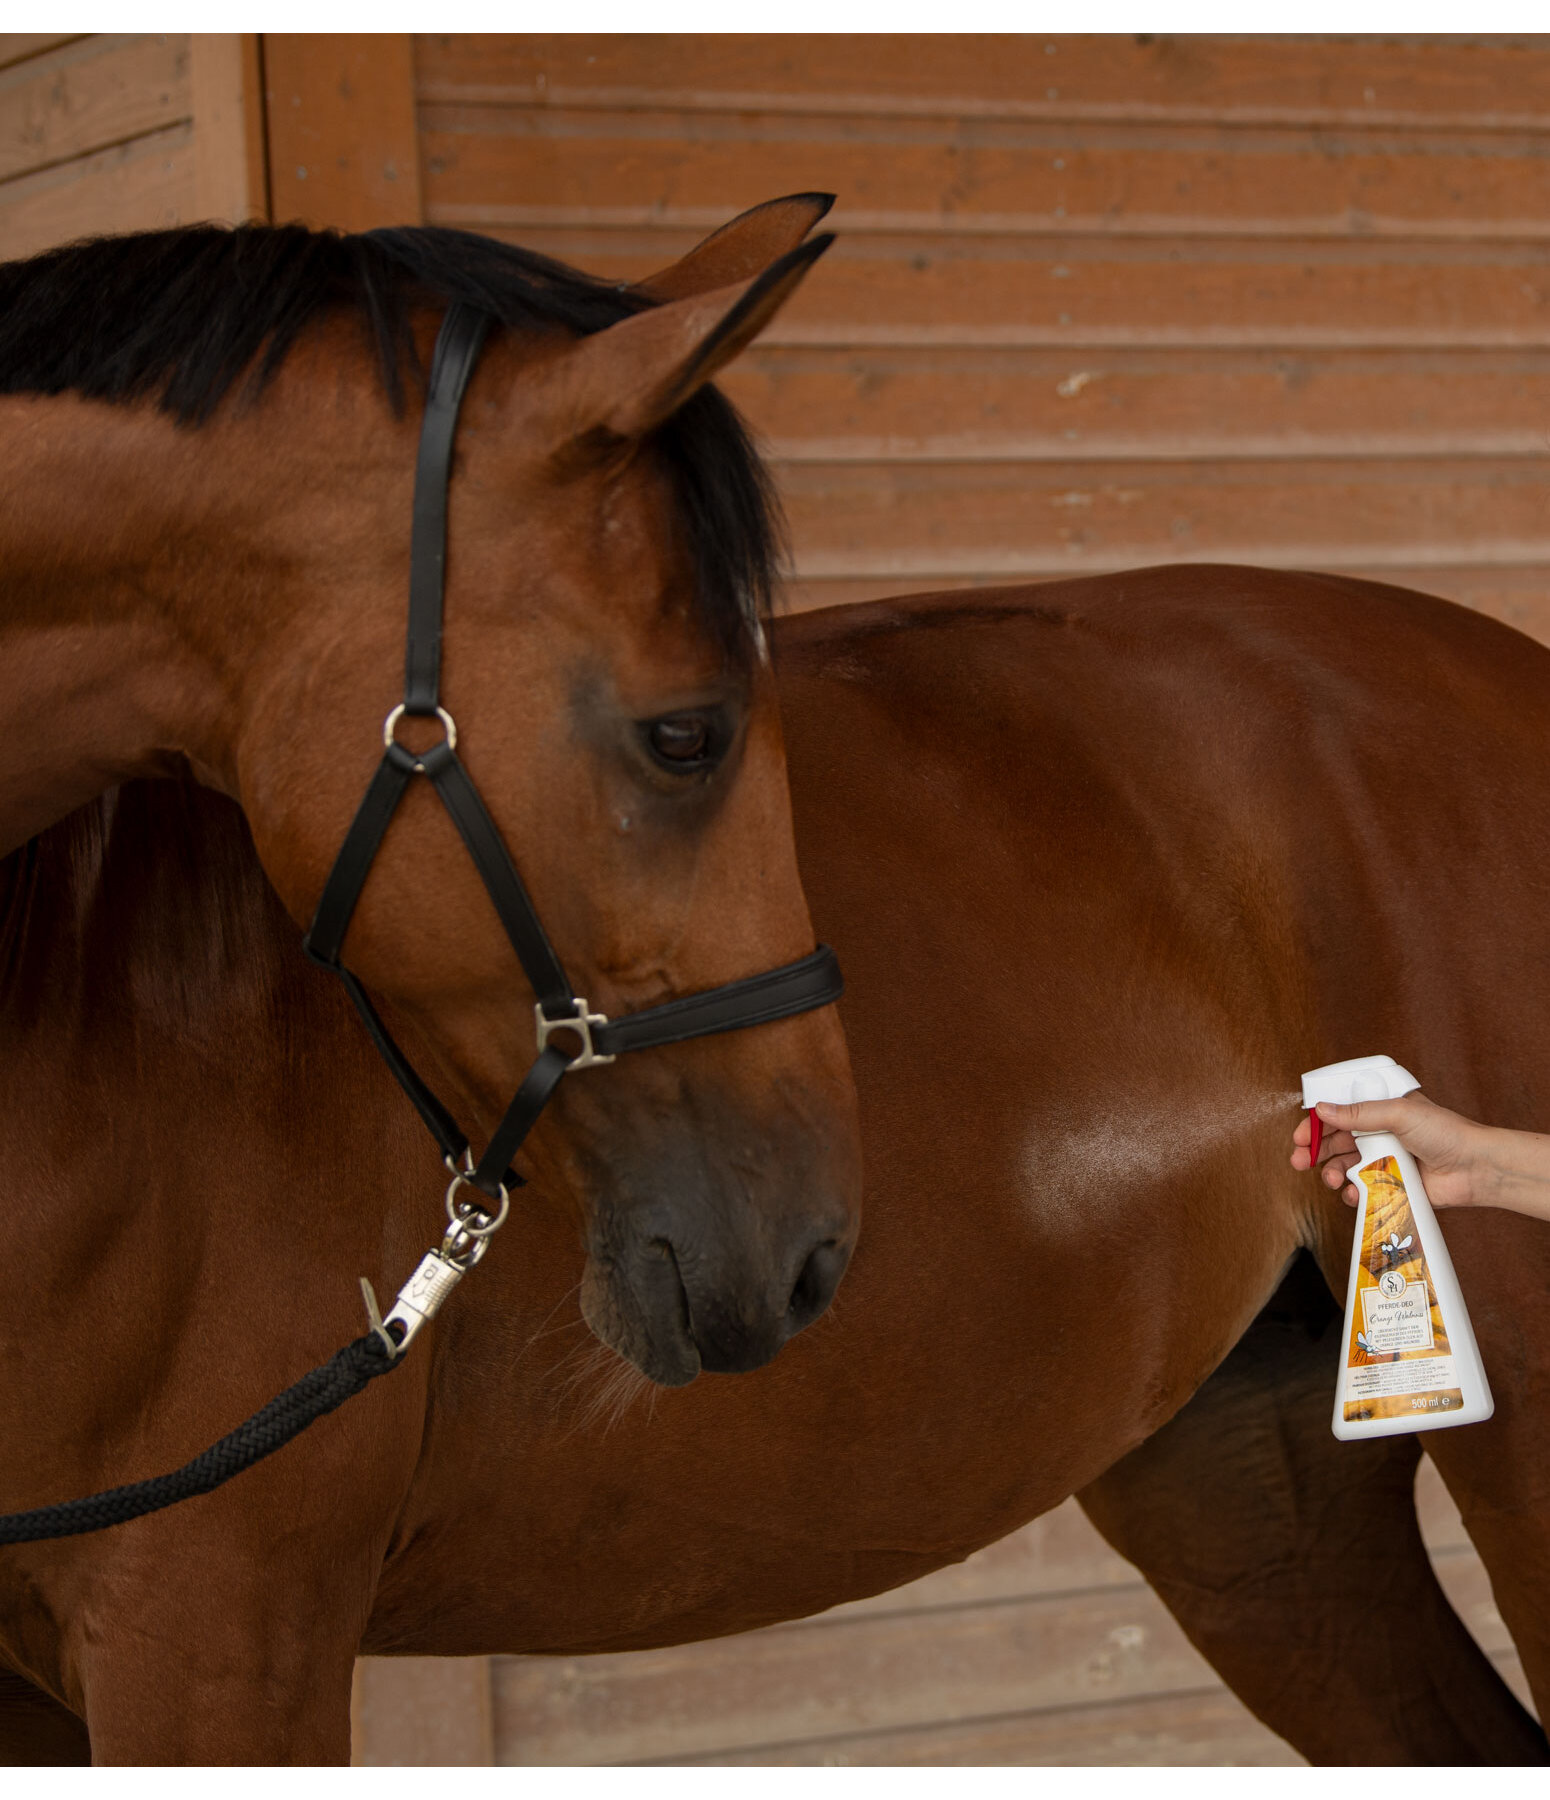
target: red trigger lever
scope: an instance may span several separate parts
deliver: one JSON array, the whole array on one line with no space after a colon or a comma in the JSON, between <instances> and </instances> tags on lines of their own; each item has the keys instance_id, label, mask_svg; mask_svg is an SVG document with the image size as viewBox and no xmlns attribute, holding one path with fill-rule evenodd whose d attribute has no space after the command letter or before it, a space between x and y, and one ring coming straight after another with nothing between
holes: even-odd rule
<instances>
[{"instance_id":1,"label":"red trigger lever","mask_svg":"<svg viewBox=\"0 0 1550 1800\"><path fill-rule=\"evenodd\" d=\"M1316 1170L1322 1141L1322 1121L1315 1107L1309 1111L1310 1127L1310 1170Z\"/></svg>"}]
</instances>

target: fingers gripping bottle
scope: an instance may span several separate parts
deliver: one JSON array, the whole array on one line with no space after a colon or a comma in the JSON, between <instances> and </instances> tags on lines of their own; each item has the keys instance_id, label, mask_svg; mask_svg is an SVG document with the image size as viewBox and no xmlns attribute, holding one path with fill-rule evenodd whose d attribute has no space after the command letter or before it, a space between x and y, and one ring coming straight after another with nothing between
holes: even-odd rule
<instances>
[{"instance_id":1,"label":"fingers gripping bottle","mask_svg":"<svg viewBox=\"0 0 1550 1800\"><path fill-rule=\"evenodd\" d=\"M1360 1162L1348 1172L1360 1195L1345 1311L1345 1327L1332 1423L1335 1437L1350 1440L1481 1421L1492 1417L1493 1401L1452 1263L1414 1160L1391 1132L1354 1133ZM1303 1107L1397 1098L1420 1087L1415 1077L1387 1056L1371 1056L1325 1066L1303 1075ZM1313 1155L1317 1162L1319 1121L1313 1114Z\"/></svg>"}]
</instances>

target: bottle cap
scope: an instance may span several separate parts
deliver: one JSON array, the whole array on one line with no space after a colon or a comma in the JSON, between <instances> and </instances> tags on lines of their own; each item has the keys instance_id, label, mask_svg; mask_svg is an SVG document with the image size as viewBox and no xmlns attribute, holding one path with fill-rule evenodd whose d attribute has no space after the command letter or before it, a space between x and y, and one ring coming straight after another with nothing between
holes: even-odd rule
<instances>
[{"instance_id":1,"label":"bottle cap","mask_svg":"<svg viewBox=\"0 0 1550 1800\"><path fill-rule=\"evenodd\" d=\"M1345 1105L1365 1101L1398 1098L1422 1086L1412 1074L1388 1056L1379 1055L1352 1059L1327 1065L1302 1075L1303 1107L1309 1110L1321 1102Z\"/></svg>"}]
</instances>

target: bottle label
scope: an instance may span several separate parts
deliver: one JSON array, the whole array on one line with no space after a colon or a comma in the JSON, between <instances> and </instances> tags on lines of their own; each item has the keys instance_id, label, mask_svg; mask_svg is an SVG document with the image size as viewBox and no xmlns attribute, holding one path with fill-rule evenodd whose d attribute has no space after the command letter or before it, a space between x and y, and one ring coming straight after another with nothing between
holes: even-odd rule
<instances>
[{"instance_id":1,"label":"bottle label","mask_svg":"<svg viewBox=\"0 0 1550 1800\"><path fill-rule=\"evenodd\" d=\"M1348 1324L1346 1399L1342 1414L1347 1422L1459 1410L1464 1397L1397 1159L1383 1157L1358 1174L1367 1192L1367 1209L1357 1277L1357 1305Z\"/></svg>"}]
</instances>

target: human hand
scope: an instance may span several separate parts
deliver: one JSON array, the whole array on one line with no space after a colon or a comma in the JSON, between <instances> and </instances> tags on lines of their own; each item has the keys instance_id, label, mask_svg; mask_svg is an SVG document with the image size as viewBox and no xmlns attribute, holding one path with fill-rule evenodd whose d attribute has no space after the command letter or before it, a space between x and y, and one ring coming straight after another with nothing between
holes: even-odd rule
<instances>
[{"instance_id":1,"label":"human hand","mask_svg":"<svg viewBox=\"0 0 1550 1800\"><path fill-rule=\"evenodd\" d=\"M1358 1189L1345 1178L1361 1158L1351 1133L1355 1130L1391 1132L1417 1161L1429 1197L1435 1206L1457 1206L1481 1203L1480 1181L1487 1131L1482 1127L1414 1092L1399 1099L1366 1101L1348 1105L1320 1103L1316 1109L1325 1128L1320 1156L1323 1180L1350 1206L1358 1204ZM1311 1168L1311 1123L1306 1113L1293 1132L1292 1167L1303 1172Z\"/></svg>"}]
</instances>

